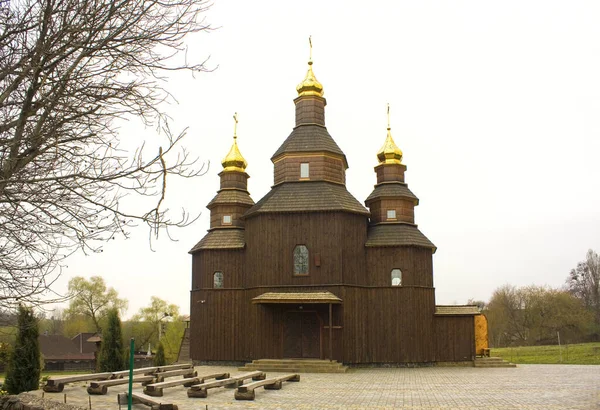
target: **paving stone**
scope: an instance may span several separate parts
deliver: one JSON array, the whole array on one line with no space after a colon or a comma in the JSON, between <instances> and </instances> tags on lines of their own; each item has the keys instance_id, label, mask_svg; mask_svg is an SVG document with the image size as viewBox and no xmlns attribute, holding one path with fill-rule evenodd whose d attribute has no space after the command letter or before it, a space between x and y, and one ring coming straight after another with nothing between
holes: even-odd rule
<instances>
[{"instance_id":1,"label":"paving stone","mask_svg":"<svg viewBox=\"0 0 600 410\"><path fill-rule=\"evenodd\" d=\"M206 399L186 397L187 389L182 386L165 389L161 401L177 404L180 409L244 409L451 409L586 409L600 409L600 366L552 365L520 365L516 368L475 368L439 367L417 368L378 368L352 369L343 374L302 373L300 383L284 383L282 390L257 390L255 401L235 401L233 389L211 388ZM56 393L56 400L63 401L66 392L68 403L88 408L88 395L82 383L78 385L66 385L62 393ZM127 386L110 387L107 396L91 396L93 410L117 409L117 393L127 392ZM242 373L234 367L197 366L198 375L220 372ZM150 409L142 405L133 405L135 409ZM268 372L267 378L281 373ZM53 393L46 393L44 398L51 398ZM138 385L134 390L143 391ZM33 393L41 395L40 391Z\"/></svg>"}]
</instances>

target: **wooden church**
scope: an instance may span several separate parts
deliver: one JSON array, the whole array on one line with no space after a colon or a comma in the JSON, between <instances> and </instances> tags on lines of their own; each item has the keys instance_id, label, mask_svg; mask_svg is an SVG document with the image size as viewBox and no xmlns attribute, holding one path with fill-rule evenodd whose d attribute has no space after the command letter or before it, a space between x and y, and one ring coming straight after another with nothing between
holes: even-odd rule
<instances>
[{"instance_id":1,"label":"wooden church","mask_svg":"<svg viewBox=\"0 0 600 410\"><path fill-rule=\"evenodd\" d=\"M190 331L190 356L196 362L245 362L257 359L329 359L348 364L392 363L406 365L469 361L476 355L475 320L479 313L474 306L436 306L432 257L437 248L415 225L414 210L419 200L405 182L406 165L402 162L402 153L393 140L389 126L374 169L376 185L362 205L346 188L347 157L326 129L323 87L316 78L309 59L307 76L297 87L295 127L271 157L274 167L274 182L270 191L255 204L247 189L246 161L238 148L235 132L232 148L223 161L219 191L207 206L211 214L209 231L193 248Z\"/></svg>"}]
</instances>

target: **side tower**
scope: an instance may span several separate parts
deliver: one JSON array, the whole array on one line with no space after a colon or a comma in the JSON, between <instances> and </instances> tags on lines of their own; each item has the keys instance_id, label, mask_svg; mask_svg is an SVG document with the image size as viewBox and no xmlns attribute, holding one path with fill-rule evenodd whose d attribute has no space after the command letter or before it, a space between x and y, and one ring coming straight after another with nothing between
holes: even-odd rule
<instances>
[{"instance_id":1,"label":"side tower","mask_svg":"<svg viewBox=\"0 0 600 410\"><path fill-rule=\"evenodd\" d=\"M237 114L233 116L235 121L233 143L229 152L222 161L223 170L220 174L220 189L207 206L210 211L210 230L189 252L192 256L192 281L190 315L191 325L190 344L190 353L193 360L232 360L235 356L234 330L232 324L240 307L232 301L240 300L244 291L240 289L243 282L243 270L245 262L245 223L242 216L254 203L247 189L248 174L246 172L247 163L239 150L237 142ZM210 338L206 336L206 328L210 328Z\"/></svg>"},{"instance_id":2,"label":"side tower","mask_svg":"<svg viewBox=\"0 0 600 410\"><path fill-rule=\"evenodd\" d=\"M432 255L436 248L419 230L414 221L414 206L418 204L418 199L408 188L404 178L406 167L402 162L402 152L395 143L391 134L388 108L388 125L385 143L377 155L379 163L375 168L378 183L365 202L371 213L366 242L366 283L369 292L356 291L360 307L344 316L345 329L353 332L352 339L359 340L352 346L348 346L346 351L355 352L348 362L361 363L426 363L435 361L434 315L435 301L433 282Z\"/></svg>"}]
</instances>

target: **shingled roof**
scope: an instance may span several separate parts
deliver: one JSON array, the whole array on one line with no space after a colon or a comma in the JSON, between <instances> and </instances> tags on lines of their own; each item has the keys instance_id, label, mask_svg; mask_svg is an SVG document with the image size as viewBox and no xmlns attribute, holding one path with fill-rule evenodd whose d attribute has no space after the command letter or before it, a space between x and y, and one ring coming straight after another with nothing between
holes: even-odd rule
<instances>
[{"instance_id":1,"label":"shingled roof","mask_svg":"<svg viewBox=\"0 0 600 410\"><path fill-rule=\"evenodd\" d=\"M221 189L217 194L208 204L206 207L210 209L213 205L218 204L235 204L254 205L254 202L247 192L235 189Z\"/></svg>"},{"instance_id":2,"label":"shingled roof","mask_svg":"<svg viewBox=\"0 0 600 410\"><path fill-rule=\"evenodd\" d=\"M418 205L418 198L413 194L405 183L399 182L386 182L375 186L375 188L365 201L367 203L372 200L377 198L386 197L402 197L411 199L415 201L415 205Z\"/></svg>"},{"instance_id":3,"label":"shingled roof","mask_svg":"<svg viewBox=\"0 0 600 410\"><path fill-rule=\"evenodd\" d=\"M347 161L344 153L333 139L324 126L313 124L304 124L296 127L287 138L271 158L272 160L284 153L311 152L327 152L339 155L343 157L345 165L347 166Z\"/></svg>"},{"instance_id":4,"label":"shingled roof","mask_svg":"<svg viewBox=\"0 0 600 410\"><path fill-rule=\"evenodd\" d=\"M399 223L395 224L383 224L370 226L365 246L370 247L383 247L406 246L415 246L429 248L435 252L437 247L418 229L416 225L408 224Z\"/></svg>"},{"instance_id":5,"label":"shingled roof","mask_svg":"<svg viewBox=\"0 0 600 410\"><path fill-rule=\"evenodd\" d=\"M481 313L476 305L437 305L435 308L435 315L442 316L467 316L478 315Z\"/></svg>"},{"instance_id":6,"label":"shingled roof","mask_svg":"<svg viewBox=\"0 0 600 410\"><path fill-rule=\"evenodd\" d=\"M244 218L256 213L278 213L301 212L334 211L343 211L365 215L369 215L369 211L355 198L348 192L345 186L337 184L321 181L303 181L301 182L288 182L277 185L251 208L245 213Z\"/></svg>"},{"instance_id":7,"label":"shingled roof","mask_svg":"<svg viewBox=\"0 0 600 410\"><path fill-rule=\"evenodd\" d=\"M194 253L200 250L207 249L240 249L245 247L244 229L226 228L228 229L215 229L208 232L188 253Z\"/></svg>"},{"instance_id":8,"label":"shingled roof","mask_svg":"<svg viewBox=\"0 0 600 410\"><path fill-rule=\"evenodd\" d=\"M260 295L252 299L252 303L279 304L290 304L305 303L309 304L324 303L340 304L343 301L338 297L330 292L326 291L322 292L268 292Z\"/></svg>"}]
</instances>

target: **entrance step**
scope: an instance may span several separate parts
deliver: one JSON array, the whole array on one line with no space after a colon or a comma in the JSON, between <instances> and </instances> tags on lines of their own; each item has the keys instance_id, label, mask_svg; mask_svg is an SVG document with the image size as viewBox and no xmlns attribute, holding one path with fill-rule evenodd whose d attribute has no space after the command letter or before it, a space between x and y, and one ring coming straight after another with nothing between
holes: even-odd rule
<instances>
[{"instance_id":1,"label":"entrance step","mask_svg":"<svg viewBox=\"0 0 600 410\"><path fill-rule=\"evenodd\" d=\"M260 360L255 360L251 363L247 363L244 367L240 367L239 370L244 371L251 371L258 370L266 372L283 372L306 373L344 373L347 371L348 367L336 361L309 359L258 359Z\"/></svg>"},{"instance_id":2,"label":"entrance step","mask_svg":"<svg viewBox=\"0 0 600 410\"><path fill-rule=\"evenodd\" d=\"M516 364L508 362L499 357L480 357L474 359L474 367L489 368L495 367L504 368L512 368L517 367Z\"/></svg>"}]
</instances>

